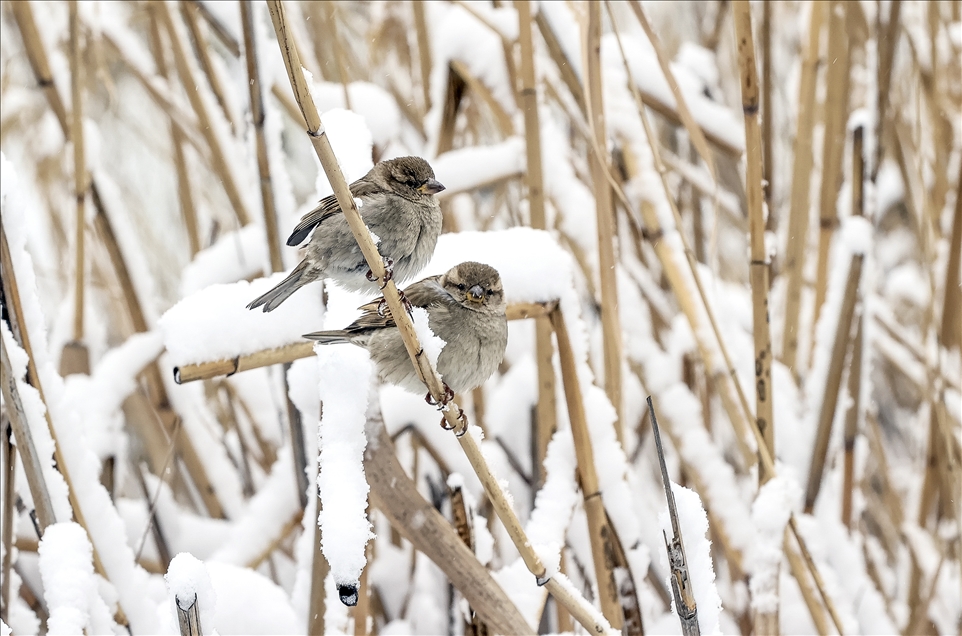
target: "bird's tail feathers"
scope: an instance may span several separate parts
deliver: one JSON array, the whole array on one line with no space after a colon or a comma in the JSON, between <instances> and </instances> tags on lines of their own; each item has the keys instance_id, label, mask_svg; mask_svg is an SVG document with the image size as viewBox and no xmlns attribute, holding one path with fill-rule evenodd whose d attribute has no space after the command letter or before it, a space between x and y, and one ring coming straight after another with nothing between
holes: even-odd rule
<instances>
[{"instance_id":1,"label":"bird's tail feathers","mask_svg":"<svg viewBox=\"0 0 962 636\"><path fill-rule=\"evenodd\" d=\"M307 283L312 282L312 278L304 275L308 267L307 260L304 260L279 284L247 305L247 309L254 309L263 305L263 312L269 312L276 308L298 289Z\"/></svg>"},{"instance_id":2,"label":"bird's tail feathers","mask_svg":"<svg viewBox=\"0 0 962 636\"><path fill-rule=\"evenodd\" d=\"M302 335L304 338L315 341L321 344L334 344L351 343L351 337L349 333L343 330L333 330L331 331L320 331Z\"/></svg>"}]
</instances>

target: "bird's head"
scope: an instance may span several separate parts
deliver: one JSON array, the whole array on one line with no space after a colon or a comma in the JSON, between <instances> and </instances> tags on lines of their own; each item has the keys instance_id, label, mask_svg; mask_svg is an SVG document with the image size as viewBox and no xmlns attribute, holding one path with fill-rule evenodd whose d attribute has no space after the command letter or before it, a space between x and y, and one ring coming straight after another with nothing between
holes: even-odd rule
<instances>
[{"instance_id":1,"label":"bird's head","mask_svg":"<svg viewBox=\"0 0 962 636\"><path fill-rule=\"evenodd\" d=\"M449 270L442 278L442 287L463 305L467 308L479 311L494 312L503 312L505 308L504 293L499 273L494 268L482 263L468 261L460 264Z\"/></svg>"},{"instance_id":2,"label":"bird's head","mask_svg":"<svg viewBox=\"0 0 962 636\"><path fill-rule=\"evenodd\" d=\"M435 179L435 174L429 163L420 157L408 156L383 161L378 163L374 171L389 189L407 198L416 200L422 197L429 197L444 190L444 186Z\"/></svg>"}]
</instances>

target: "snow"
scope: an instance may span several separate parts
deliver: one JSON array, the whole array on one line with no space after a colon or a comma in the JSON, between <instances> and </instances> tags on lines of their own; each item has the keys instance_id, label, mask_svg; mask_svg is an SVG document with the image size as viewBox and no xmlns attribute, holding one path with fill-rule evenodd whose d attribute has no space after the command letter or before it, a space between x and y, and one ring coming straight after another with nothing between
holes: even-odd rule
<instances>
[{"instance_id":1,"label":"snow","mask_svg":"<svg viewBox=\"0 0 962 636\"><path fill-rule=\"evenodd\" d=\"M509 176L523 174L525 170L525 142L521 136L512 136L502 142L488 146L477 146L448 151L440 155L432 161L436 177L446 188L438 197L444 199L454 193L475 188L480 185L490 183Z\"/></svg>"},{"instance_id":2,"label":"snow","mask_svg":"<svg viewBox=\"0 0 962 636\"><path fill-rule=\"evenodd\" d=\"M778 608L778 573L782 560L782 545L785 528L793 511L801 500L801 490L797 484L781 476L769 480L759 491L751 511L752 519L758 531L757 540L753 553L752 575L749 584L752 596L752 606L757 612L770 613L776 612Z\"/></svg>"},{"instance_id":3,"label":"snow","mask_svg":"<svg viewBox=\"0 0 962 636\"><path fill-rule=\"evenodd\" d=\"M318 433L319 459L318 488L321 500L321 510L318 516L321 532L321 542L324 555L331 567L330 573L338 587L357 587L360 574L366 563L365 546L374 536L367 515L369 487L365 479L362 464L363 453L367 443L364 433L373 368L367 350L350 345L316 346L320 371L319 386L323 413Z\"/></svg>"},{"instance_id":4,"label":"snow","mask_svg":"<svg viewBox=\"0 0 962 636\"><path fill-rule=\"evenodd\" d=\"M171 560L164 578L166 583L170 602L170 626L176 634L178 630L178 609L187 611L196 603L198 611L200 625L202 630L214 625L213 618L217 602L217 595L212 585L208 571L203 562L188 553L180 553Z\"/></svg>"}]
</instances>

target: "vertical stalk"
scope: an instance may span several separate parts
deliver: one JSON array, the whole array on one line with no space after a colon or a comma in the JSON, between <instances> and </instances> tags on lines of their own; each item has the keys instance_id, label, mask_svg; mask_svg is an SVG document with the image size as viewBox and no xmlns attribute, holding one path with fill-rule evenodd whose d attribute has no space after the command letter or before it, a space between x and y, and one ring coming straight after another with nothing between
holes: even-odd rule
<instances>
[{"instance_id":1,"label":"vertical stalk","mask_svg":"<svg viewBox=\"0 0 962 636\"><path fill-rule=\"evenodd\" d=\"M615 430L620 443L624 446L622 384L622 339L618 312L619 308L616 278L616 263L615 250L616 232L611 187L606 177L608 159L606 150L607 138L603 106L600 49L602 27L601 2L588 3L588 20L586 44L586 88L590 128L593 138L589 155L595 197L599 254L599 274L601 285L601 313L603 337L605 390L616 412Z\"/></svg>"},{"instance_id":2,"label":"vertical stalk","mask_svg":"<svg viewBox=\"0 0 962 636\"><path fill-rule=\"evenodd\" d=\"M825 105L825 116L822 169L819 204L820 222L814 313L811 327L814 332L826 294L829 250L834 232L838 224L836 201L840 185L845 137L844 133L848 110L849 43L846 27L847 1L832 0L829 10L829 40L827 82Z\"/></svg>"},{"instance_id":3,"label":"vertical stalk","mask_svg":"<svg viewBox=\"0 0 962 636\"><path fill-rule=\"evenodd\" d=\"M314 532L311 586L308 619L308 634L325 634L325 625L324 616L326 609L325 581L329 570L329 566L323 554L321 547L321 533L318 518L320 510L318 509L313 521ZM318 506L321 506L320 497L315 497Z\"/></svg>"},{"instance_id":4,"label":"vertical stalk","mask_svg":"<svg viewBox=\"0 0 962 636\"><path fill-rule=\"evenodd\" d=\"M767 230L774 230L773 189L774 161L773 150L773 109L772 100L773 96L772 73L772 22L771 18L772 6L771 0L763 0L763 12L761 32L762 64L762 83L761 118L763 150L762 154L763 162L763 191L768 214L766 225Z\"/></svg>"},{"instance_id":5,"label":"vertical stalk","mask_svg":"<svg viewBox=\"0 0 962 636\"><path fill-rule=\"evenodd\" d=\"M878 115L876 123L876 132L875 154L872 164L871 180L875 182L884 152L884 146L893 132L886 122L895 50L898 42L901 5L901 0L892 0L884 34L880 25L877 37L878 41L877 92L877 103ZM881 11L879 11L877 20L881 21Z\"/></svg>"},{"instance_id":6,"label":"vertical stalk","mask_svg":"<svg viewBox=\"0 0 962 636\"><path fill-rule=\"evenodd\" d=\"M816 99L816 83L819 65L820 36L825 17L826 2L813 2L811 8L807 47L804 54L798 98L798 118L795 139L791 199L783 270L788 279L781 356L783 363L798 375L796 365L798 345L798 323L803 273L806 254L810 212L810 186L813 163L812 135L815 121Z\"/></svg>"},{"instance_id":7,"label":"vertical stalk","mask_svg":"<svg viewBox=\"0 0 962 636\"><path fill-rule=\"evenodd\" d=\"M16 496L15 488L16 466L16 453L14 443L12 426L6 415L0 415L0 435L2 435L2 445L4 476L3 500L2 505L2 540L3 544L2 577L0 581L0 603L2 603L2 613L0 617L4 623L9 623L11 592L10 575L12 563L14 500Z\"/></svg>"},{"instance_id":8,"label":"vertical stalk","mask_svg":"<svg viewBox=\"0 0 962 636\"><path fill-rule=\"evenodd\" d=\"M418 49L424 112L430 111L431 105L430 85L431 67L431 56L430 45L425 14L424 0L414 0L412 4Z\"/></svg>"},{"instance_id":9,"label":"vertical stalk","mask_svg":"<svg viewBox=\"0 0 962 636\"><path fill-rule=\"evenodd\" d=\"M741 80L741 88L744 116L747 154L746 189L751 249L750 271L753 307L753 325L755 360L756 420L770 454L774 457L774 435L771 381L771 344L768 305L768 291L769 265L764 236L765 228L762 206L762 170L760 129L758 120L759 92L750 12L747 0L740 0L733 3L733 12ZM771 477L762 465L759 471L759 479L762 484Z\"/></svg>"},{"instance_id":10,"label":"vertical stalk","mask_svg":"<svg viewBox=\"0 0 962 636\"><path fill-rule=\"evenodd\" d=\"M520 100L524 116L527 160L526 180L531 227L546 230L546 224L537 87L532 36L531 8L529 0L516 0L515 5L519 18L519 39L521 59L521 91ZM535 448L535 457L538 475L534 475L538 484L544 483L545 471L543 461L546 455L548 444L556 426L555 400L556 394L551 324L547 318L537 318L535 322L536 338L536 357L538 373L538 400L536 413Z\"/></svg>"}]
</instances>

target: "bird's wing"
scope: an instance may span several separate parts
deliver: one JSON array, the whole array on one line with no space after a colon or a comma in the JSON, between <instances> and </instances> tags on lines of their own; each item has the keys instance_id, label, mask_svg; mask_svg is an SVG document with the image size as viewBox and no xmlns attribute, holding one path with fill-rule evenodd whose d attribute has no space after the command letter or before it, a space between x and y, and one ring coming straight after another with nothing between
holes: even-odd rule
<instances>
[{"instance_id":1,"label":"bird's wing","mask_svg":"<svg viewBox=\"0 0 962 636\"><path fill-rule=\"evenodd\" d=\"M455 302L451 295L440 285L441 275L426 278L410 285L404 289L404 295L413 307L426 308L437 303ZM364 313L345 330L349 332L356 332L397 326L388 307L385 307L383 315L378 312L383 296L373 300L359 308Z\"/></svg>"},{"instance_id":2,"label":"bird's wing","mask_svg":"<svg viewBox=\"0 0 962 636\"><path fill-rule=\"evenodd\" d=\"M322 199L316 208L304 215L287 240L287 245L294 246L301 244L315 227L334 214L340 213L341 209L337 202L336 198L333 194ZM370 196L384 191L381 187L370 181L361 179L348 186L353 197Z\"/></svg>"}]
</instances>

